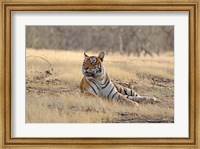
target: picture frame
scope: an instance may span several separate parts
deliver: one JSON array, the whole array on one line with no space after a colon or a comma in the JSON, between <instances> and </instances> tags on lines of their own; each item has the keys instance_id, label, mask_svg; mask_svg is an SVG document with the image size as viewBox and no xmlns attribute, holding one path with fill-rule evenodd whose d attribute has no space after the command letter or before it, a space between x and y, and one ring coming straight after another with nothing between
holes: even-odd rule
<instances>
[{"instance_id":1,"label":"picture frame","mask_svg":"<svg viewBox=\"0 0 200 149\"><path fill-rule=\"evenodd\" d=\"M56 148L62 147L77 148L87 148L88 146L98 148L112 148L116 147L121 148L172 148L199 148L199 137L200 127L198 126L200 122L199 111L199 81L200 71L199 63L200 59L199 54L199 43L198 39L200 38L199 30L200 26L199 16L200 8L199 9L200 1L198 0L191 1L187 0L181 1L177 0L173 1L151 0L150 1L144 0L141 1L137 0L131 0L125 1L121 0L115 1L114 0L108 1L102 1L98 0L92 1L64 1L60 0L56 2L52 1L31 1L17 0L6 1L2 0L0 9L2 13L1 18L1 43L1 50L0 54L1 58L1 66L0 70L1 76L1 85L0 89L1 97L1 102L0 106L2 111L0 126L2 148L29 147L33 147L43 148L47 147ZM11 124L12 119L11 116L12 106L11 101L11 94L13 89L11 83L12 70L11 55L11 38L12 34L11 23L11 15L13 11L24 11L22 12L31 11L148 11L188 11L189 13L189 90L189 137L185 138L152 138L154 137L146 138L47 138L33 138L29 137L25 138L12 138L11 133L12 129Z\"/></svg>"}]
</instances>

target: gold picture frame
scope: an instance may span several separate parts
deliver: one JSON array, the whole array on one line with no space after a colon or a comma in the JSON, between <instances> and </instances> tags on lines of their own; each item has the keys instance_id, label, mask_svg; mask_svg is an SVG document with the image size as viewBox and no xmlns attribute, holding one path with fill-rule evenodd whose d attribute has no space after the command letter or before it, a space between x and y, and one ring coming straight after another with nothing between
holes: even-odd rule
<instances>
[{"instance_id":1,"label":"gold picture frame","mask_svg":"<svg viewBox=\"0 0 200 149\"><path fill-rule=\"evenodd\" d=\"M97 0L91 1L87 0L83 1L79 0L75 1L65 0L67 1L61 0L56 1L50 0L45 0L39 1L35 0L31 1L21 0L1 0L0 12L2 13L1 18L0 41L2 46L0 52L1 61L0 74L1 78L0 95L1 102L0 107L2 112L0 124L0 129L1 147L6 148L27 148L33 147L44 148L60 148L64 147L75 148L88 148L89 146L93 148L170 148L185 148L191 149L200 148L200 126L199 128L200 120L199 106L200 94L199 89L200 81L199 77L200 75L200 42L198 41L200 38L200 13L200 0L174 0L173 2L169 0L129 0L125 1L121 0L108 0L110 1L102 0ZM83 138L85 139L79 138L74 139L72 138L11 138L11 71L11 12L13 11L188 11L189 13L189 137L187 138Z\"/></svg>"}]
</instances>

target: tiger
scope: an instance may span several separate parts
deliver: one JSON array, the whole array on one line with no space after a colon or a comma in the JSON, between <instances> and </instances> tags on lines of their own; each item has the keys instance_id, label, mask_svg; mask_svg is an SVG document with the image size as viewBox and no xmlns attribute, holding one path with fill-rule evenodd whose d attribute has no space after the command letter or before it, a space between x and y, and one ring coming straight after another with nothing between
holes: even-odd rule
<instances>
[{"instance_id":1,"label":"tiger","mask_svg":"<svg viewBox=\"0 0 200 149\"><path fill-rule=\"evenodd\" d=\"M103 62L105 54L104 52L100 52L98 56L88 56L84 51L84 58L82 66L82 71L83 77L80 84L80 92L91 96L96 96L104 99L108 99L110 101L115 101L123 104L130 105L138 106L138 103L143 102L157 102L157 99L154 97L140 96L138 93L131 89L123 86L112 81L106 72L104 65L103 67Z\"/></svg>"}]
</instances>

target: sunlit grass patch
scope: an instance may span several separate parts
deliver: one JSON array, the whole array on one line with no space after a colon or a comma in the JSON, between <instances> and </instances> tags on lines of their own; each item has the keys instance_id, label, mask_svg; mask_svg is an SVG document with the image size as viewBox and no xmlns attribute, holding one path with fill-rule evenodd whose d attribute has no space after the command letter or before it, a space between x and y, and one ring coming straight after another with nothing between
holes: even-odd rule
<instances>
[{"instance_id":1,"label":"sunlit grass patch","mask_svg":"<svg viewBox=\"0 0 200 149\"><path fill-rule=\"evenodd\" d=\"M173 104L173 92L174 64L173 53L165 54L160 56L148 57L139 57L116 54L110 54L106 55L103 64L107 72L112 79L123 82L134 87L139 94L154 96L160 100L160 103L154 104L140 104L139 107L126 106L115 102L106 101L99 98L89 97L80 93L79 89L79 85L82 78L83 77L81 68L83 59L83 52L62 51L50 50L42 50L26 49L26 56L33 56L26 59L26 123L38 123L42 122L53 123L98 123L133 122L144 122L149 120L158 121L165 121L173 122L174 113ZM98 53L92 53L88 52L87 55L98 55Z\"/></svg>"}]
</instances>

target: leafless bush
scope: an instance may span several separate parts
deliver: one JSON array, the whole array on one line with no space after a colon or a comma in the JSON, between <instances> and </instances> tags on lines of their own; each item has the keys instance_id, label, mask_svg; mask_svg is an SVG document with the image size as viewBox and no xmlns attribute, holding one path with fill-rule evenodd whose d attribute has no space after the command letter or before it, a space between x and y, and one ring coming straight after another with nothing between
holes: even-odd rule
<instances>
[{"instance_id":1,"label":"leafless bush","mask_svg":"<svg viewBox=\"0 0 200 149\"><path fill-rule=\"evenodd\" d=\"M173 51L174 47L174 26L26 26L26 44L27 48L42 49L49 49L74 50L78 50L82 49L86 51L91 51L95 50L97 51L118 52L122 54L134 54L139 57L141 54L148 55L152 56L155 52L158 56L160 52Z\"/></svg>"}]
</instances>

